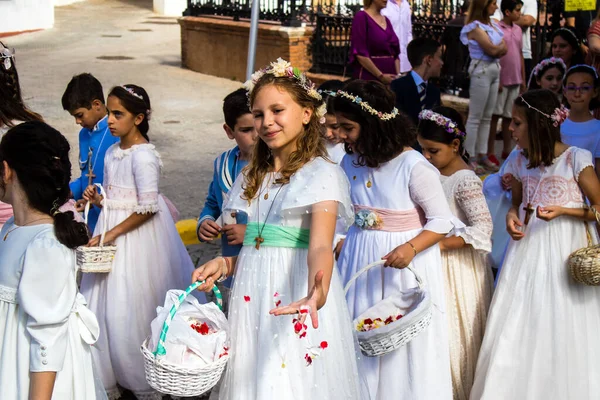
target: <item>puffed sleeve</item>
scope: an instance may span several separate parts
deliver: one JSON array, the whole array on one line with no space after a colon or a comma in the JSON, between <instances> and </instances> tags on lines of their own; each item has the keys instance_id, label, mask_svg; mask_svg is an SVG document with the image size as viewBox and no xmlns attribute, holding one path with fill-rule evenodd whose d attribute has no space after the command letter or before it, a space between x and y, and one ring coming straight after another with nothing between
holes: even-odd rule
<instances>
[{"instance_id":1,"label":"puffed sleeve","mask_svg":"<svg viewBox=\"0 0 600 400\"><path fill-rule=\"evenodd\" d=\"M76 288L74 272L74 252L61 244L53 237L42 236L33 240L28 246L24 256L22 273L18 289L18 301L26 317L26 329L31 338L30 351L30 372L57 371L62 370L69 339L68 331L68 321L76 296Z\"/></svg>"},{"instance_id":2,"label":"puffed sleeve","mask_svg":"<svg viewBox=\"0 0 600 400\"><path fill-rule=\"evenodd\" d=\"M409 189L412 200L420 206L424 212L427 221L423 229L437 233L446 235L454 228L463 228L464 224L452 214L444 193L440 180L438 171L426 161L419 161L413 166L410 174Z\"/></svg>"},{"instance_id":3,"label":"puffed sleeve","mask_svg":"<svg viewBox=\"0 0 600 400\"><path fill-rule=\"evenodd\" d=\"M480 178L473 174L466 176L456 187L455 195L456 201L461 210L465 213L467 220L467 226L461 229L455 229L455 236L459 236L463 238L465 242L470 245L475 249L487 253L491 252L491 236L493 228L492 220L482 189L482 183Z\"/></svg>"},{"instance_id":4,"label":"puffed sleeve","mask_svg":"<svg viewBox=\"0 0 600 400\"><path fill-rule=\"evenodd\" d=\"M153 150L147 149L141 149L132 153L133 161L133 174L138 198L137 200L138 204L134 210L137 214L155 213L159 211L158 200L158 196L159 192L158 187L160 172L162 165L159 154Z\"/></svg>"},{"instance_id":5,"label":"puffed sleeve","mask_svg":"<svg viewBox=\"0 0 600 400\"><path fill-rule=\"evenodd\" d=\"M594 168L594 160L591 152L585 149L577 148L572 148L572 159L574 175L577 182L579 182L579 176L584 169L588 167Z\"/></svg>"},{"instance_id":6,"label":"puffed sleeve","mask_svg":"<svg viewBox=\"0 0 600 400\"><path fill-rule=\"evenodd\" d=\"M460 36L460 40L463 44L464 45L468 45L469 41L468 36L467 38L468 33L481 26L480 25L479 21L472 21L472 22L466 25L461 29Z\"/></svg>"},{"instance_id":7,"label":"puffed sleeve","mask_svg":"<svg viewBox=\"0 0 600 400\"><path fill-rule=\"evenodd\" d=\"M353 223L354 217L353 209L350 197L350 185L344 171L338 165L325 160L319 157L304 166L291 178L287 195L283 198L281 208L285 215L298 215L321 211L332 212L327 207L327 202L335 201L337 205L337 214L338 226L347 228Z\"/></svg>"},{"instance_id":8,"label":"puffed sleeve","mask_svg":"<svg viewBox=\"0 0 600 400\"><path fill-rule=\"evenodd\" d=\"M351 38L349 58L349 62L352 63L356 60L356 55L367 57L369 57L367 30L368 17L365 11L360 11L355 14L352 24L351 31Z\"/></svg>"}]
</instances>

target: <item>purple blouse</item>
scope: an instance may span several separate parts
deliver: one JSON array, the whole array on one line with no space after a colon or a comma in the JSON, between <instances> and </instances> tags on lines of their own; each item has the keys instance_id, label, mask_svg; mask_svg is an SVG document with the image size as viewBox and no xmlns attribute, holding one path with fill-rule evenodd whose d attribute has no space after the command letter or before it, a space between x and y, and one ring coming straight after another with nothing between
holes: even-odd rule
<instances>
[{"instance_id":1,"label":"purple blouse","mask_svg":"<svg viewBox=\"0 0 600 400\"><path fill-rule=\"evenodd\" d=\"M356 57L358 55L370 58L373 62L380 70L383 74L397 74L395 63L400 53L400 46L398 38L394 31L390 21L386 16L386 28L385 30L370 17L366 12L361 10L355 14L352 25L349 61L353 66L353 78L368 80L375 80L378 79L361 66Z\"/></svg>"}]
</instances>

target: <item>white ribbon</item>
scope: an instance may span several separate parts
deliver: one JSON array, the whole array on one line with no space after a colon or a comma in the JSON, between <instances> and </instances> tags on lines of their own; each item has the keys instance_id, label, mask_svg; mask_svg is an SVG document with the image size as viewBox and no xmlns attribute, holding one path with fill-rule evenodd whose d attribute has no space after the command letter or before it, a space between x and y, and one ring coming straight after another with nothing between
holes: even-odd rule
<instances>
[{"instance_id":1,"label":"white ribbon","mask_svg":"<svg viewBox=\"0 0 600 400\"><path fill-rule=\"evenodd\" d=\"M94 344L98 340L100 331L97 319L94 313L87 308L87 303L84 297L81 293L78 293L73 307L72 313L77 316L77 321L80 335L83 341L90 345Z\"/></svg>"}]
</instances>

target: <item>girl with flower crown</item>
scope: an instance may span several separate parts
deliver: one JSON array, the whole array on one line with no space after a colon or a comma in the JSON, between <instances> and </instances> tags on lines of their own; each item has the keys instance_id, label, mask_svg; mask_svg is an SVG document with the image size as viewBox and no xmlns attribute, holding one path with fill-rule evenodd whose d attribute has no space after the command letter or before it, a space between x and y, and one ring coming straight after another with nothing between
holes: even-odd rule
<instances>
[{"instance_id":1,"label":"girl with flower crown","mask_svg":"<svg viewBox=\"0 0 600 400\"><path fill-rule=\"evenodd\" d=\"M548 89L558 96L559 100L562 101L562 87L563 81L567 68L564 62L561 58L551 57L543 60L534 67L529 78L528 85L528 90L539 89Z\"/></svg>"},{"instance_id":2,"label":"girl with flower crown","mask_svg":"<svg viewBox=\"0 0 600 400\"><path fill-rule=\"evenodd\" d=\"M131 390L139 400L162 399L162 395L151 388L145 379L143 358L139 349L140 345L148 335L151 322L156 316L156 307L163 305L165 293L171 289L184 289L193 270L193 264L178 234L167 204L158 189L160 171L162 164L160 157L148 137L150 110L150 101L145 89L135 85L127 85L114 87L107 97L108 125L112 135L120 138L119 142L111 146L106 152L103 187L106 191L106 199L97 191L96 186L88 186L83 195L85 199L102 208L94 234L88 245L98 247L101 233L106 230L105 243L117 245L111 273L105 274L83 274L81 289L100 323L100 339L91 350L109 399L117 399L120 395L118 386Z\"/></svg>"},{"instance_id":3,"label":"girl with flower crown","mask_svg":"<svg viewBox=\"0 0 600 400\"><path fill-rule=\"evenodd\" d=\"M513 163L512 206L506 217L506 226L511 239L489 312L486 330L479 356L471 399L596 399L600 390L600 343L597 338L600 331L600 287L587 286L574 282L569 275L567 260L572 251L588 246L588 233L593 243L598 243L598 236L591 221L595 221L594 212L586 207L586 197L595 209L600 209L600 184L595 173L592 155L586 150L568 146L560 141L560 125L566 117L557 98L546 90L535 90L523 94L515 102L511 127L515 141L523 149Z\"/></svg>"},{"instance_id":4,"label":"girl with flower crown","mask_svg":"<svg viewBox=\"0 0 600 400\"><path fill-rule=\"evenodd\" d=\"M350 181L352 202L356 213L354 225L349 229L341 250L338 264L344 283L368 264L384 259L385 266L361 275L351 287L346 297L353 319L383 299L417 287L415 276L402 269L410 265L423 277L435 307L430 325L403 347L383 356L366 358L360 366L360 375L366 379L372 399L452 399L447 320L443 311L445 307L442 261L438 243L455 227L461 228L463 224L453 216L444 195L438 172L421 154L410 147L414 143L415 131L409 119L396 110L393 92L378 82L353 81L337 94L333 105L339 126L338 134L345 142L348 153L342 161L341 165Z\"/></svg>"},{"instance_id":5,"label":"girl with flower crown","mask_svg":"<svg viewBox=\"0 0 600 400\"><path fill-rule=\"evenodd\" d=\"M224 212L245 212L249 217L242 250L237 257L216 258L198 268L192 276L193 281L206 280L198 289L209 291L215 282L235 274L229 308L231 355L220 389L220 400L301 399L363 399L360 389L351 320L344 299L340 279L334 265L332 249L336 220L351 221L352 215L348 182L339 166L329 161L321 133L325 111L322 99L306 76L281 58L264 70L258 71L248 83L250 106L260 140L256 145L252 160L230 192L230 200L224 207Z\"/></svg>"},{"instance_id":6,"label":"girl with flower crown","mask_svg":"<svg viewBox=\"0 0 600 400\"><path fill-rule=\"evenodd\" d=\"M419 116L420 121L418 140L426 159L440 171L440 177L446 198L454 215L467 226L463 229L455 230L439 243L442 256L445 280L446 310L449 324L450 342L450 357L454 400L467 400L472 386L479 349L484 333L487 314L492 295L493 278L491 269L487 261L487 255L491 250L492 219L483 194L481 180L468 166L468 157L463 146L466 135L460 114L454 109L446 107L439 107L433 110L423 110Z\"/></svg>"}]
</instances>

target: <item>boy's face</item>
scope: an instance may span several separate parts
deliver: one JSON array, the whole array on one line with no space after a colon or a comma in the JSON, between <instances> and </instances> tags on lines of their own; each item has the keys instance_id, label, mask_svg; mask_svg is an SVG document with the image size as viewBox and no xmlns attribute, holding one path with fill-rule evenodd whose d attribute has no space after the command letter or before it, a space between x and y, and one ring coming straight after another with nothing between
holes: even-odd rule
<instances>
[{"instance_id":1,"label":"boy's face","mask_svg":"<svg viewBox=\"0 0 600 400\"><path fill-rule=\"evenodd\" d=\"M232 130L226 123L224 127L228 137L235 140L241 152L244 156L250 156L257 140L258 135L254 123L254 119L251 113L247 113L237 118L236 123Z\"/></svg>"},{"instance_id":2,"label":"boy's face","mask_svg":"<svg viewBox=\"0 0 600 400\"><path fill-rule=\"evenodd\" d=\"M104 109L104 105L98 100L94 100L91 104L91 108L80 107L74 110L70 110L69 113L75 118L75 122L82 127L91 130L93 130L96 125L105 115Z\"/></svg>"},{"instance_id":3,"label":"boy's face","mask_svg":"<svg viewBox=\"0 0 600 400\"><path fill-rule=\"evenodd\" d=\"M427 56L425 60L429 67L430 77L439 77L443 66L442 51L441 45L433 56Z\"/></svg>"},{"instance_id":4,"label":"boy's face","mask_svg":"<svg viewBox=\"0 0 600 400\"><path fill-rule=\"evenodd\" d=\"M518 4L513 11L507 11L505 12L505 16L513 23L518 21L521 16L521 13L522 5Z\"/></svg>"}]
</instances>

